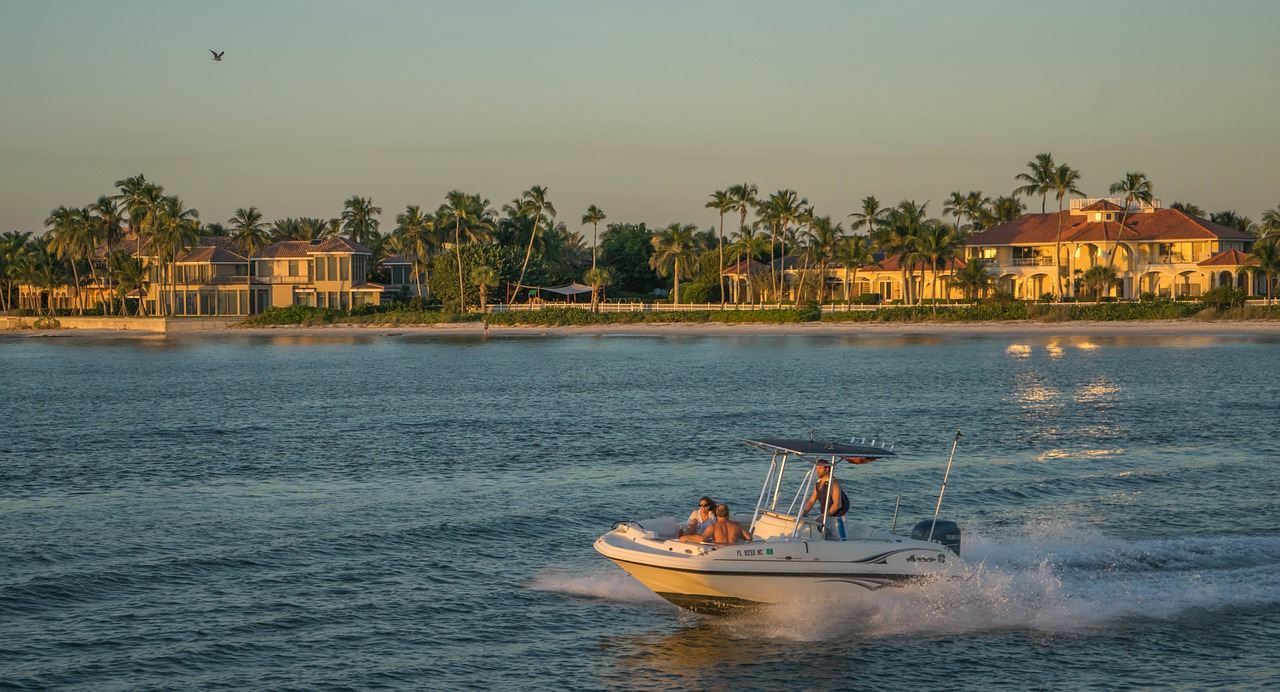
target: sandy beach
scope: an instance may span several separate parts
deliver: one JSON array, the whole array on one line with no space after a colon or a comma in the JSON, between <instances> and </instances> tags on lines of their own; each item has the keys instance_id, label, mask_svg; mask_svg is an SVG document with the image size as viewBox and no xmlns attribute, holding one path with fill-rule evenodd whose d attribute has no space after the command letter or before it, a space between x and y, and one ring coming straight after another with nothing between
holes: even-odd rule
<instances>
[{"instance_id":1,"label":"sandy beach","mask_svg":"<svg viewBox=\"0 0 1280 692\"><path fill-rule=\"evenodd\" d=\"M918 322L878 323L712 324L671 323L577 326L488 326L487 337L505 337L595 335L726 336L772 335L835 336L844 335L1016 335L1039 336L1195 336L1218 335L1280 335L1280 321L1259 320L1241 321L1154 320L1113 322L1079 321L1049 323L1030 321L951 323ZM242 336L322 336L471 335L486 335L485 327L477 323L428 325L352 325L249 327L222 327L170 334L116 329L59 329L55 330L11 329L0 331L0 338L140 338L149 339Z\"/></svg>"}]
</instances>

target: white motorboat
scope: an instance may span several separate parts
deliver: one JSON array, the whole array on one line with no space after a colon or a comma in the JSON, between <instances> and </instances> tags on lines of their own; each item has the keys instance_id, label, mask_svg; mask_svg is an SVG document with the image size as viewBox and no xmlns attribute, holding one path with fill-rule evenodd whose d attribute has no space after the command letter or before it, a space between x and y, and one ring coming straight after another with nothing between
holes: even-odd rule
<instances>
[{"instance_id":1,"label":"white motorboat","mask_svg":"<svg viewBox=\"0 0 1280 692\"><path fill-rule=\"evenodd\" d=\"M619 522L595 541L594 547L658 595L683 608L701 612L721 611L737 607L805 599L836 599L852 593L908 584L953 569L960 555L961 531L955 523L934 517L915 524L909 537L855 523L825 516L826 501L817 507L824 515L811 519L800 514L818 479L817 466L831 466L833 478L845 464L858 465L893 456L892 448L859 439L848 443L779 439L746 440L747 444L770 453L770 463L755 511L731 516L752 532L751 541L725 544L680 541L678 534L684 522L672 516ZM794 495L785 495L784 477L793 484L799 479Z\"/></svg>"}]
</instances>

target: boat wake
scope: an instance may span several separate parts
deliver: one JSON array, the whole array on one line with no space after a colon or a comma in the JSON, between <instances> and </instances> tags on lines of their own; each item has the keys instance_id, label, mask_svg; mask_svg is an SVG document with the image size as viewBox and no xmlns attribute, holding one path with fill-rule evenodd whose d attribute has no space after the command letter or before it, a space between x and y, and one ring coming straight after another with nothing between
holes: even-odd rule
<instances>
[{"instance_id":1,"label":"boat wake","mask_svg":"<svg viewBox=\"0 0 1280 692\"><path fill-rule=\"evenodd\" d=\"M1229 537L1126 541L1112 539L1059 522L1056 526L1033 525L997 539L966 533L963 554L966 566L954 579L938 579L915 587L879 590L836 602L800 599L723 618L721 624L739 636L781 638L810 641L902 635L933 635L983 631L1020 630L1067 633L1106 628L1134 618L1172 619L1201 612L1280 605L1280 537ZM660 600L634 580L603 571L597 574L575 574L540 578L535 588L611 600L635 602Z\"/></svg>"},{"instance_id":2,"label":"boat wake","mask_svg":"<svg viewBox=\"0 0 1280 692\"><path fill-rule=\"evenodd\" d=\"M528 586L534 590L554 592L576 596L623 602L637 602L666 603L666 601L649 590L627 574L609 566L589 572L555 572L545 573L534 578Z\"/></svg>"}]
</instances>

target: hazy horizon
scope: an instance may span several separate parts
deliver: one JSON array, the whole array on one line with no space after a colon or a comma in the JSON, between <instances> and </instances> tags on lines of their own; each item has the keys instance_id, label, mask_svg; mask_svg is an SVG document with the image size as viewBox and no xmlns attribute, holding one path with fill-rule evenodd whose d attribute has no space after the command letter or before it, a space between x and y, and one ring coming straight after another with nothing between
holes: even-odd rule
<instances>
[{"instance_id":1,"label":"hazy horizon","mask_svg":"<svg viewBox=\"0 0 1280 692\"><path fill-rule=\"evenodd\" d=\"M1045 150L1081 171L1085 195L1099 197L1128 170L1146 172L1164 204L1181 201L1253 217L1280 203L1280 146L1273 114L1280 111L1279 6L1272 2L1082 2L1071 6L1014 2L852 4L731 2L616 4L586 2L427 4L382 0L370 3L309 2L172 4L160 2L8 4L0 31L0 85L6 104L0 111L0 231L38 231L56 205L82 206L114 191L113 181L142 173L200 211L202 222L226 222L237 207L258 206L267 218L337 216L351 195L373 197L385 232L408 203L434 210L452 188L482 194L497 208L533 185L545 185L562 221L590 239L590 228L577 222L591 203L617 222L717 224L717 213L703 207L711 193L736 183L753 182L763 195L789 187L839 222L864 198L928 200L934 217L952 190L1008 194L1032 157ZM226 51L220 63L207 50Z\"/></svg>"}]
</instances>

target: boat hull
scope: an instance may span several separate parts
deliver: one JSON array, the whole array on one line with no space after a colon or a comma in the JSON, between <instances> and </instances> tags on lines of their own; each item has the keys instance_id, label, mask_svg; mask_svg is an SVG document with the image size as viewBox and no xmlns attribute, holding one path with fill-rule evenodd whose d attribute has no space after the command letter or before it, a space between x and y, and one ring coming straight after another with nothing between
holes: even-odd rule
<instances>
[{"instance_id":1,"label":"boat hull","mask_svg":"<svg viewBox=\"0 0 1280 692\"><path fill-rule=\"evenodd\" d=\"M659 596L683 608L701 612L715 612L748 606L800 600L844 599L888 587L906 585L950 570L956 558L939 544L896 537L873 540L835 541L774 538L718 547L667 540L635 526L620 526L596 540L595 548Z\"/></svg>"}]
</instances>

